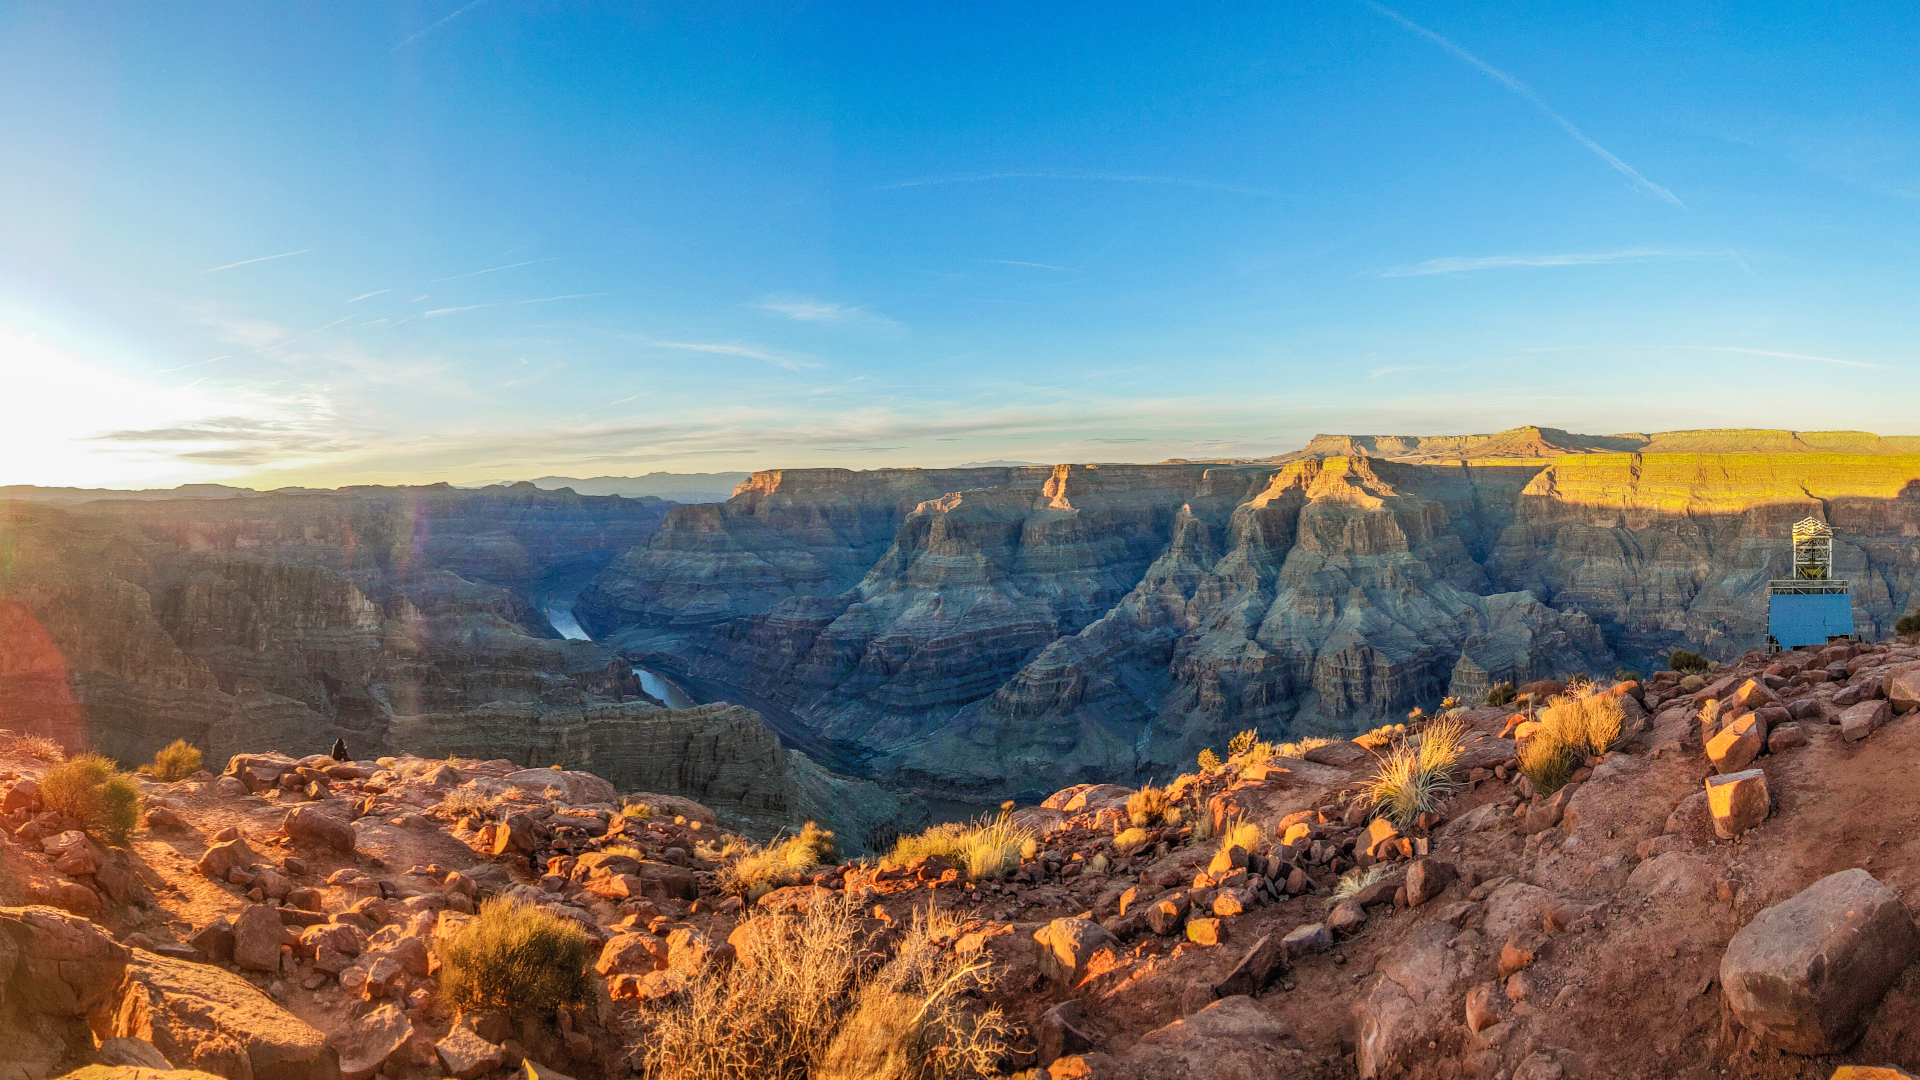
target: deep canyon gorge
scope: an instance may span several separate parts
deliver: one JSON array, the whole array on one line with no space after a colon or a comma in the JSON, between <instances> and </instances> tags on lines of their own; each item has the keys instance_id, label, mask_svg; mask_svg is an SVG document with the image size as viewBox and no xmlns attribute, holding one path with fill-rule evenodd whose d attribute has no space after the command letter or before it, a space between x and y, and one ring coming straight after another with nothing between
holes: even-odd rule
<instances>
[{"instance_id":1,"label":"deep canyon gorge","mask_svg":"<svg viewBox=\"0 0 1920 1080\"><path fill-rule=\"evenodd\" d=\"M253 746L319 750L344 737L357 755L399 750L591 769L623 788L690 794L760 832L804 816L830 821L853 836L926 811L916 797L986 805L1083 782L1164 779L1244 727L1273 739L1363 730L1450 695L1475 701L1493 684L1581 672L1648 671L1674 646L1728 658L1763 642L1766 580L1786 575L1789 525L1809 514L1831 523L1863 636L1884 636L1912 606L1920 570L1920 441L1851 433L1724 431L1593 437L1535 428L1458 438L1318 437L1304 450L1260 461L756 472L724 503L686 505L512 486L367 488L202 498L7 500L0 570L0 724L95 746L131 762L182 736L218 757ZM563 582L586 583L570 610L593 640L569 640L554 630L545 601ZM637 663L710 704L672 710L642 686Z\"/></svg>"}]
</instances>

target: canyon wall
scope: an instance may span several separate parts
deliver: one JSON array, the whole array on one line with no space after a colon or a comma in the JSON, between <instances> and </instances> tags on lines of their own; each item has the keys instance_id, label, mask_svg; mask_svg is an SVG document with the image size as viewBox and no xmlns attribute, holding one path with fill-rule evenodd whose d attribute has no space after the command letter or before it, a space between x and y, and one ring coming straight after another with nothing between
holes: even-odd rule
<instances>
[{"instance_id":1,"label":"canyon wall","mask_svg":"<svg viewBox=\"0 0 1920 1080\"><path fill-rule=\"evenodd\" d=\"M1691 432L1597 437L1527 429L1451 440L1320 437L1318 448L1272 461L955 470L792 470L755 474L727 504L674 508L651 540L614 560L577 608L597 638L627 655L749 699L778 724L819 737L881 779L934 793L983 799L1054 789L1060 782L1165 777L1243 727L1270 737L1364 729L1451 695L1477 699L1494 682L1652 666L1675 645L1727 657L1763 643L1766 580L1788 575L1788 527L1809 514L1834 525L1839 572L1852 579L1860 631L1882 635L1914 602L1920 559L1920 461L1903 441L1859 433L1750 432L1759 452L1740 451L1742 432ZM1718 451L1632 452L1632 448L1719 447Z\"/></svg>"}]
</instances>

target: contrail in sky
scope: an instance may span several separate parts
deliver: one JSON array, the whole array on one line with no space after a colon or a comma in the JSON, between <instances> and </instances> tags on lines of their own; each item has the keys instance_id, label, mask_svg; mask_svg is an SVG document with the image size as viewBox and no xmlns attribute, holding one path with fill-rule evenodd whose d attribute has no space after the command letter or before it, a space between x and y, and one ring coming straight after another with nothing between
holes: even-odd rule
<instances>
[{"instance_id":1,"label":"contrail in sky","mask_svg":"<svg viewBox=\"0 0 1920 1080\"><path fill-rule=\"evenodd\" d=\"M275 255L245 260L210 268L199 273L206 274L261 262L274 260L308 253L316 249L309 248Z\"/></svg>"},{"instance_id":2,"label":"contrail in sky","mask_svg":"<svg viewBox=\"0 0 1920 1080\"><path fill-rule=\"evenodd\" d=\"M1362 0L1367 6L1438 45L1481 71L1532 104L1580 143L1639 187L1676 206L1686 207L1671 191L1649 180L1632 167L1584 134L1580 129L1546 103L1535 91L1508 74L1486 63L1449 39L1413 22L1395 11L1372 0Z\"/></svg>"},{"instance_id":3,"label":"contrail in sky","mask_svg":"<svg viewBox=\"0 0 1920 1080\"><path fill-rule=\"evenodd\" d=\"M393 48L390 53L396 52L420 38L457 18L473 8L485 2L485 0L471 0L473 1L463 6L436 22L412 35Z\"/></svg>"}]
</instances>

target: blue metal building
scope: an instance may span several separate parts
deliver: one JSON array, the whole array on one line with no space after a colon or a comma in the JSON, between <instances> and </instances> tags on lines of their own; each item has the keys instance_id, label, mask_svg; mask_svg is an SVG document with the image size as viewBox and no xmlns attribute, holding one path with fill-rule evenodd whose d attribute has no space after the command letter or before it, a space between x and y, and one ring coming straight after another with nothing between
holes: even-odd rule
<instances>
[{"instance_id":1,"label":"blue metal building","mask_svg":"<svg viewBox=\"0 0 1920 1080\"><path fill-rule=\"evenodd\" d=\"M1837 638L1852 636L1854 629L1849 581L1832 578L1832 535L1828 525L1809 517L1793 526L1794 577L1769 582L1769 646L1780 649L1825 644Z\"/></svg>"}]
</instances>

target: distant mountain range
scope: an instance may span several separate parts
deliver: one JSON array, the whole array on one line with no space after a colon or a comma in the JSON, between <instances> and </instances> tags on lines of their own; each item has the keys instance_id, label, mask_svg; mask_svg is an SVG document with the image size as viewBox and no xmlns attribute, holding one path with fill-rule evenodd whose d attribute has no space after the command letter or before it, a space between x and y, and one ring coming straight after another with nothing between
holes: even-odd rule
<instances>
[{"instance_id":1,"label":"distant mountain range","mask_svg":"<svg viewBox=\"0 0 1920 1080\"><path fill-rule=\"evenodd\" d=\"M654 472L640 476L603 476L588 478L546 476L530 480L534 485L545 490L569 488L581 495L619 495L625 497L652 496L680 503L723 502L730 498L735 487L749 477L749 472L682 473ZM462 487L480 487L495 483L511 483L516 481L493 481L486 483L455 485Z\"/></svg>"}]
</instances>

